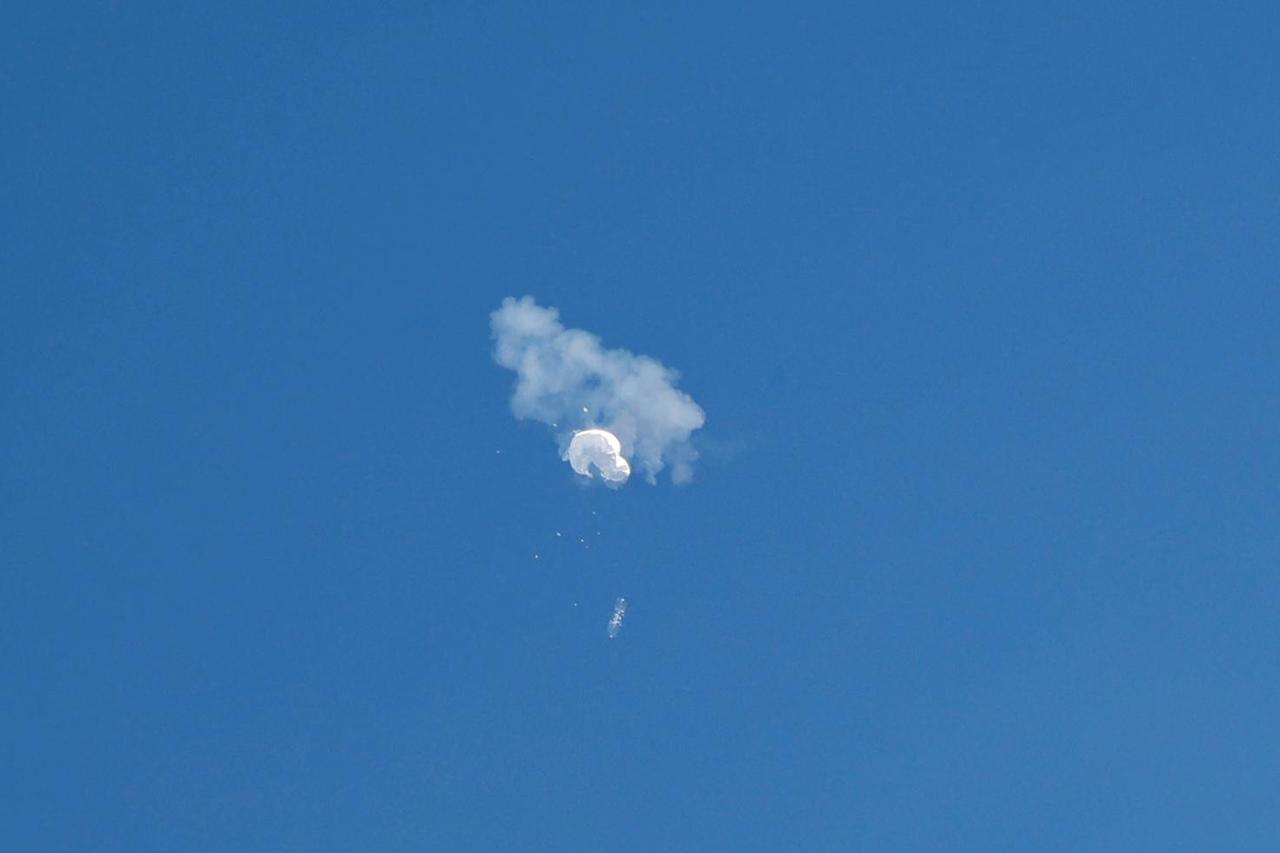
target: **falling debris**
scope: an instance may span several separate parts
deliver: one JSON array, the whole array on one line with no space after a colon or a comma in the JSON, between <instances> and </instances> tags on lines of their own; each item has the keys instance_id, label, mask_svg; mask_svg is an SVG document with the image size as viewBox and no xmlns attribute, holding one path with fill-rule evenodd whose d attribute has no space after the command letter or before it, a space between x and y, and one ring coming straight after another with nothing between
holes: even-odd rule
<instances>
[{"instance_id":1,"label":"falling debris","mask_svg":"<svg viewBox=\"0 0 1280 853\"><path fill-rule=\"evenodd\" d=\"M627 459L622 456L621 444L615 435L605 429L593 428L575 432L564 456L576 473L589 478L593 477L592 469L598 472L601 479L612 484L622 484L630 477L631 468Z\"/></svg>"},{"instance_id":2,"label":"falling debris","mask_svg":"<svg viewBox=\"0 0 1280 853\"><path fill-rule=\"evenodd\" d=\"M620 631L627 606L625 598L620 597L616 600L613 613L608 623L607 633L610 639L616 638Z\"/></svg>"}]
</instances>

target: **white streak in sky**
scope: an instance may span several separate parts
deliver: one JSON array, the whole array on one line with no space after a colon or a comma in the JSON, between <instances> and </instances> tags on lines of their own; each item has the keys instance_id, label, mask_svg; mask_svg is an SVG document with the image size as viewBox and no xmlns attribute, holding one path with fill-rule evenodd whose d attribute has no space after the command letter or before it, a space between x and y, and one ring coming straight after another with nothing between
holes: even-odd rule
<instances>
[{"instance_id":1,"label":"white streak in sky","mask_svg":"<svg viewBox=\"0 0 1280 853\"><path fill-rule=\"evenodd\" d=\"M610 639L616 638L620 631L627 606L625 598L620 597L616 600L613 613L608 623L607 632Z\"/></svg>"}]
</instances>

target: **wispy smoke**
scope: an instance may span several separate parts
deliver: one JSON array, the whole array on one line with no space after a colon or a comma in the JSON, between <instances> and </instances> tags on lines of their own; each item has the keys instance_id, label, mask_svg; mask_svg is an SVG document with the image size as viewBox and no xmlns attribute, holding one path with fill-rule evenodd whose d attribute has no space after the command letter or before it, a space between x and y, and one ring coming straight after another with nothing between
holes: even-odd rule
<instances>
[{"instance_id":1,"label":"wispy smoke","mask_svg":"<svg viewBox=\"0 0 1280 853\"><path fill-rule=\"evenodd\" d=\"M496 362L516 372L517 379L511 405L516 417L536 420L557 428L563 451L574 431L602 427L618 437L624 455L654 483L656 474L669 465L673 482L688 482L697 453L690 444L691 433L705 424L704 412L689 396L674 387L679 375L654 359L619 349L605 349L597 336L579 329L567 329L559 322L557 309L540 307L531 296L518 299L508 297L491 316Z\"/></svg>"}]
</instances>

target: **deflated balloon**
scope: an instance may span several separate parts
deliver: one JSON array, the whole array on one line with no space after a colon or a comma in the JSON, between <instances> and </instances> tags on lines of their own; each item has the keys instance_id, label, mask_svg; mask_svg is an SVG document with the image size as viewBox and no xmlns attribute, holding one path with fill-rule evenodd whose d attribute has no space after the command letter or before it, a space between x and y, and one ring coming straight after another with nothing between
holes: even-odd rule
<instances>
[{"instance_id":1,"label":"deflated balloon","mask_svg":"<svg viewBox=\"0 0 1280 853\"><path fill-rule=\"evenodd\" d=\"M612 483L623 483L629 478L631 471L630 462L621 455L621 444L615 435L605 429L593 428L576 432L573 436L564 457L570 464L575 472L586 477L593 477L592 468L596 470L601 478Z\"/></svg>"}]
</instances>

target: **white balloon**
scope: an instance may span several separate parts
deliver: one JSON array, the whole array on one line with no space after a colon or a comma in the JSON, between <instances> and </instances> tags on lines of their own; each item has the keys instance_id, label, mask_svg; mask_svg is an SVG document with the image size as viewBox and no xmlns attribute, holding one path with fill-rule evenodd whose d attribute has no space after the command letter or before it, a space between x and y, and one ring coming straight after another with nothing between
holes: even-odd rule
<instances>
[{"instance_id":1,"label":"white balloon","mask_svg":"<svg viewBox=\"0 0 1280 853\"><path fill-rule=\"evenodd\" d=\"M595 469L603 480L613 483L623 483L628 479L631 473L630 463L621 455L621 443L613 433L598 427L575 432L564 457L570 464L575 472L586 477L592 477L592 469Z\"/></svg>"}]
</instances>

